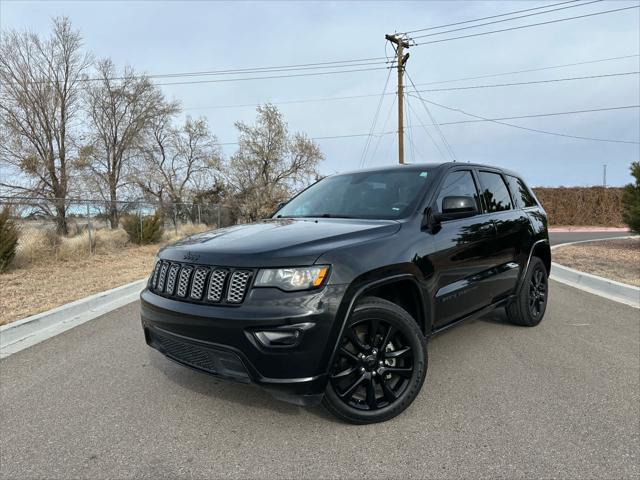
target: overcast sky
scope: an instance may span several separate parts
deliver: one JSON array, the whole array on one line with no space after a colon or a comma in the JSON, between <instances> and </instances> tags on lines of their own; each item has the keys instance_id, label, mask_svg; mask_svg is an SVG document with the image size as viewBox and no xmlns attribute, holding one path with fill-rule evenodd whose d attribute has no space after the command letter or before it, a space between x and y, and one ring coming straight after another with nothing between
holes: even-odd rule
<instances>
[{"instance_id":1,"label":"overcast sky","mask_svg":"<svg viewBox=\"0 0 640 480\"><path fill-rule=\"evenodd\" d=\"M1 28L29 29L47 35L53 16L67 15L83 36L86 47L98 57L110 57L119 65L127 64L150 74L272 66L378 57L392 54L392 49L385 45L384 34L446 24L559 2L506 1L492 2L234 2L0 1ZM640 9L629 10L501 33L413 47L406 71L417 84L640 54ZM212 108L222 106L374 94L370 97L279 105L292 131L302 131L313 137L368 133L388 72L383 68L370 71L278 79L163 86L165 93L181 102L187 115L206 116L220 143L233 142L238 138L232 123L237 120L251 122L255 116L254 107ZM630 181L629 164L640 159L640 145L589 141L541 134L487 122L442 125L442 131L458 160L484 162L520 171L535 186L589 185L602 183L602 164L608 164L608 184L619 185ZM518 86L423 93L424 98L480 116L494 118L623 106L640 104L639 75ZM640 141L640 109L633 109L511 120L513 124L571 135L631 141ZM640 71L640 56L624 59L520 74L425 86L435 88L517 82ZM317 140L327 158L320 167L324 174L358 168L367 137ZM407 162L440 162L444 158L418 123L432 123L419 99L409 98L414 148L406 137ZM461 35L638 5L638 1L605 1L448 35ZM397 140L394 134L373 138L366 165L389 165L397 163ZM375 132L396 130L396 115L392 108L393 95L385 96ZM436 121L444 123L472 119L460 113L431 106ZM394 92L396 77L392 75L387 92ZM225 155L232 154L234 146L224 146ZM427 130L439 142L437 132L431 127Z\"/></svg>"}]
</instances>

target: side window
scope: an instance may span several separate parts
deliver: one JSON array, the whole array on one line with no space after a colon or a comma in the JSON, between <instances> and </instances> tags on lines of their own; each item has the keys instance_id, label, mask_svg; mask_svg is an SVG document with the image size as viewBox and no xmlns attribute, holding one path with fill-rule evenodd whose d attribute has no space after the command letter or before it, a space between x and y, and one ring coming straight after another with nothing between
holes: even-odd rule
<instances>
[{"instance_id":1,"label":"side window","mask_svg":"<svg viewBox=\"0 0 640 480\"><path fill-rule=\"evenodd\" d=\"M444 197L453 196L466 196L473 197L476 203L476 207L480 211L480 205L478 193L476 187L471 171L467 170L450 172L445 179L437 198L437 207L439 211L442 211L442 202Z\"/></svg>"},{"instance_id":2,"label":"side window","mask_svg":"<svg viewBox=\"0 0 640 480\"><path fill-rule=\"evenodd\" d=\"M531 192L521 179L511 176L507 175L506 177L508 181L510 189L516 202L520 208L534 207L537 206L537 202L535 198Z\"/></svg>"},{"instance_id":3,"label":"side window","mask_svg":"<svg viewBox=\"0 0 640 480\"><path fill-rule=\"evenodd\" d=\"M483 195L489 212L495 212L508 210L512 209L512 202L506 185L501 175L496 173L484 171L480 171L479 176Z\"/></svg>"}]
</instances>

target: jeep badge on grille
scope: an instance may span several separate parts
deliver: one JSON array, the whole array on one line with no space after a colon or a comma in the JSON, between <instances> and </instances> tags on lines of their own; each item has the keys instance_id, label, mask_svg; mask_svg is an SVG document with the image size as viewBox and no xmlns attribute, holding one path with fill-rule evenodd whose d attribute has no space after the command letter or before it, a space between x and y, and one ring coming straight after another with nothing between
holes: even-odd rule
<instances>
[{"instance_id":1,"label":"jeep badge on grille","mask_svg":"<svg viewBox=\"0 0 640 480\"><path fill-rule=\"evenodd\" d=\"M190 253L192 252L187 252L183 257L184 260L192 262L196 262L198 261L200 256L196 254Z\"/></svg>"}]
</instances>

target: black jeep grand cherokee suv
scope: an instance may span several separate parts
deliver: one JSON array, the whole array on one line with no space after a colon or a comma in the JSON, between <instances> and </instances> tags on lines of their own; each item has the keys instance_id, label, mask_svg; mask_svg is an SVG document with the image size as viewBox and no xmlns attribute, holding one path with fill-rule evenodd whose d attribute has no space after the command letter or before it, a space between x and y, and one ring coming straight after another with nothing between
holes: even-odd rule
<instances>
[{"instance_id":1,"label":"black jeep grand cherokee suv","mask_svg":"<svg viewBox=\"0 0 640 480\"><path fill-rule=\"evenodd\" d=\"M277 397L303 406L321 402L338 417L357 424L388 420L403 411L419 393L427 370L427 338L460 322L505 306L509 321L523 326L537 326L545 313L551 259L545 214L529 187L514 173L483 165L450 163L401 166L334 175L317 182L281 207L271 219L195 235L161 250L147 287L141 295L142 323L147 343L177 362L214 375L262 386Z\"/></svg>"}]
</instances>

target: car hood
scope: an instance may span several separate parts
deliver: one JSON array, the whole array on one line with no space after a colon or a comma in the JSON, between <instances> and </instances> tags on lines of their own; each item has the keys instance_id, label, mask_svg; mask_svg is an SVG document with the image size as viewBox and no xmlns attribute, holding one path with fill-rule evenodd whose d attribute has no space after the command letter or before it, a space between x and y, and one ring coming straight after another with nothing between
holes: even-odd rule
<instances>
[{"instance_id":1,"label":"car hood","mask_svg":"<svg viewBox=\"0 0 640 480\"><path fill-rule=\"evenodd\" d=\"M401 223L391 220L314 219L271 219L263 221L210 231L188 237L164 248L160 252L160 258L174 261L233 267L259 267L305 265L313 264L320 255L332 249L371 241L381 237L391 235L399 230Z\"/></svg>"}]
</instances>

